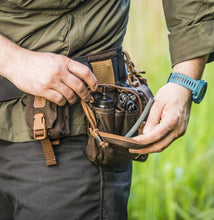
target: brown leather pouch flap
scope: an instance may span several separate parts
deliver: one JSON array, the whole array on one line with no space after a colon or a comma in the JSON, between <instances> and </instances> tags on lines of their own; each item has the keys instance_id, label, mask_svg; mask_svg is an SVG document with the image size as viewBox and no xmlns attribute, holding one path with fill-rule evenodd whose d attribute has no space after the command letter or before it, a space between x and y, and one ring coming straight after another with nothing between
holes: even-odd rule
<instances>
[{"instance_id":1,"label":"brown leather pouch flap","mask_svg":"<svg viewBox=\"0 0 214 220\"><path fill-rule=\"evenodd\" d=\"M47 132L47 136L48 135L50 139L58 139L58 138L66 136L70 134L69 117L69 105L67 104L64 106L59 106L54 103L47 100L41 97L34 96L32 95L28 95L27 98L26 116L26 120L28 125L32 130L32 137L36 138L35 137L35 120L36 120L35 116L42 113L44 115Z\"/></svg>"},{"instance_id":2,"label":"brown leather pouch flap","mask_svg":"<svg viewBox=\"0 0 214 220\"><path fill-rule=\"evenodd\" d=\"M26 120L29 126L29 127L33 128L34 122L34 115L38 113L44 113L46 117L46 125L47 129L52 128L55 121L56 121L57 115L57 105L47 100L40 97L40 98L44 100L40 102L43 102L43 104L37 105L35 105L35 99L39 99L32 95L27 95L27 99L26 114Z\"/></svg>"},{"instance_id":3,"label":"brown leather pouch flap","mask_svg":"<svg viewBox=\"0 0 214 220\"><path fill-rule=\"evenodd\" d=\"M99 131L97 132L103 141L109 143L113 145L110 147L117 148L117 146L125 148L140 149L147 146L142 145L138 142L130 138L127 138L119 135L111 134L104 132Z\"/></svg>"}]
</instances>

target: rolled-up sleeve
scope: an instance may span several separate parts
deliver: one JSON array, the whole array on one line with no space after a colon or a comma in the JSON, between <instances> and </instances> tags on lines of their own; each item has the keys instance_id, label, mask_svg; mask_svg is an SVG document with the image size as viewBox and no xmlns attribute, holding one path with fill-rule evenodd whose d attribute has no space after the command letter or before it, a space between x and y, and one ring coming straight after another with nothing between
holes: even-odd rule
<instances>
[{"instance_id":1,"label":"rolled-up sleeve","mask_svg":"<svg viewBox=\"0 0 214 220\"><path fill-rule=\"evenodd\" d=\"M166 21L169 33L169 44L172 66L183 61L195 58L201 56L209 54L209 61L214 61L214 4L214 0L162 0L165 14Z\"/></svg>"}]
</instances>

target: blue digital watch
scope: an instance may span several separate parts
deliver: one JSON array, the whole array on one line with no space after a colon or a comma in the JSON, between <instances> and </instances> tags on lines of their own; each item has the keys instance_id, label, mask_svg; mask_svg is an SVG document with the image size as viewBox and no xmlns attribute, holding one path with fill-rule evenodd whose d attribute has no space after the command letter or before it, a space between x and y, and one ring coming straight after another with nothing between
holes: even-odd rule
<instances>
[{"instance_id":1,"label":"blue digital watch","mask_svg":"<svg viewBox=\"0 0 214 220\"><path fill-rule=\"evenodd\" d=\"M168 82L170 82L178 84L192 91L192 100L196 103L198 104L199 103L202 101L205 95L207 88L207 82L203 80L196 80L189 77L185 75L178 73L171 73L170 78L169 76Z\"/></svg>"}]
</instances>

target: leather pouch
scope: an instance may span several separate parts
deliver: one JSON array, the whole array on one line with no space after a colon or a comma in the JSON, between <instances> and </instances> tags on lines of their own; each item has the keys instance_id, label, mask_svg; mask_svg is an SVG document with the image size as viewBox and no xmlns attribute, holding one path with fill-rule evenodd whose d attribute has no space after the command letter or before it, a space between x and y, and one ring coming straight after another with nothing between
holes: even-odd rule
<instances>
[{"instance_id":1,"label":"leather pouch","mask_svg":"<svg viewBox=\"0 0 214 220\"><path fill-rule=\"evenodd\" d=\"M148 155L141 155L129 153L129 148L133 148L138 149L145 147L138 142L132 139L125 136L135 123L141 114L150 97L152 97L152 93L146 85L142 87L132 88L134 87L122 87L114 85L99 85L97 92L91 92L91 101L88 103L81 101L81 103L89 123L88 124L88 131L89 137L86 149L87 158L97 165L107 166L132 159L140 161L145 161ZM121 93L126 94L130 94L135 97L135 108L129 111L121 107L121 104L117 102L119 101ZM108 87L108 96L113 102L113 107L105 109L106 108L99 108L99 103L96 101L99 100L102 95L102 87Z\"/></svg>"},{"instance_id":2,"label":"leather pouch","mask_svg":"<svg viewBox=\"0 0 214 220\"><path fill-rule=\"evenodd\" d=\"M69 105L67 104L64 106L59 106L54 103L47 100L41 97L39 97L31 95L27 95L27 96L26 119L27 123L30 128L32 128L32 137L36 139L41 139L43 138L38 136L42 136L44 132L42 131L43 127L42 128L42 123L40 123L40 114L44 115L45 119L46 129L47 136L52 140L67 136L70 134L69 117ZM34 123L38 120L41 125L41 127L36 128Z\"/></svg>"}]
</instances>

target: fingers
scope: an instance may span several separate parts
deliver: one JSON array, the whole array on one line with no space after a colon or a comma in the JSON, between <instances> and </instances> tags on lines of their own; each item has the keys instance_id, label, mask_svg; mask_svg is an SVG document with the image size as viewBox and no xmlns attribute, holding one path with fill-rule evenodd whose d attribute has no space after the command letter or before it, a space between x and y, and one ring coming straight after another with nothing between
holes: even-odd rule
<instances>
[{"instance_id":1,"label":"fingers","mask_svg":"<svg viewBox=\"0 0 214 220\"><path fill-rule=\"evenodd\" d=\"M72 60L71 59L67 66L68 70L73 74L81 79L86 83L88 84L89 88L93 91L95 91L97 89L98 83L97 85L97 80L95 76L88 67L76 61Z\"/></svg>"},{"instance_id":2,"label":"fingers","mask_svg":"<svg viewBox=\"0 0 214 220\"><path fill-rule=\"evenodd\" d=\"M66 100L62 94L54 90L50 89L45 93L44 99L45 98L49 100L52 102L56 103L57 105L61 106L65 105L66 101Z\"/></svg>"},{"instance_id":3,"label":"fingers","mask_svg":"<svg viewBox=\"0 0 214 220\"><path fill-rule=\"evenodd\" d=\"M159 152L163 151L166 148L176 139L181 136L184 135L185 131L186 131L187 123L186 121L181 119L178 114L178 116L170 117L165 117L161 120L159 124L154 127L153 129L146 133L142 135L137 136L133 138L135 140L146 146L146 147L139 150L133 149L128 150L132 153L144 154L148 153Z\"/></svg>"},{"instance_id":4,"label":"fingers","mask_svg":"<svg viewBox=\"0 0 214 220\"><path fill-rule=\"evenodd\" d=\"M167 147L176 139L184 134L186 130L190 113L191 105L191 96L189 95L189 91L187 91L181 87L179 87L169 84L167 84L159 90L155 97L155 102L152 107L144 129L143 134L132 138L137 141L146 147L143 149L138 150L130 149L130 152L134 152L142 154L155 152L159 152L163 150Z\"/></svg>"},{"instance_id":5,"label":"fingers","mask_svg":"<svg viewBox=\"0 0 214 220\"><path fill-rule=\"evenodd\" d=\"M171 131L178 126L179 120L179 118L177 117L173 118L169 117L164 117L159 124L153 127L153 128L142 135L137 136L133 138L133 139L142 143L143 144L147 145L155 142L160 140L164 137Z\"/></svg>"},{"instance_id":6,"label":"fingers","mask_svg":"<svg viewBox=\"0 0 214 220\"><path fill-rule=\"evenodd\" d=\"M98 86L96 77L94 75L88 67L76 61L72 60L69 59L67 66L68 71L65 72L62 76L62 83L65 85L58 85L52 88L60 92L66 99L71 104L72 104L76 101L77 97L75 96L79 96L82 100L86 101L86 102L90 100L90 94L85 84L89 86L92 91L96 90Z\"/></svg>"},{"instance_id":7,"label":"fingers","mask_svg":"<svg viewBox=\"0 0 214 220\"><path fill-rule=\"evenodd\" d=\"M64 98L65 99L71 104L74 104L76 102L77 98L77 97L74 91L66 85L64 83L60 82L60 84L59 82L55 88L53 86L53 89L61 94Z\"/></svg>"},{"instance_id":8,"label":"fingers","mask_svg":"<svg viewBox=\"0 0 214 220\"><path fill-rule=\"evenodd\" d=\"M129 151L132 153L144 154L157 152L161 152L165 149L176 139L180 136L174 129L172 132L171 132L162 139L159 141L150 145L145 148L139 149L141 150L130 149Z\"/></svg>"},{"instance_id":9,"label":"fingers","mask_svg":"<svg viewBox=\"0 0 214 220\"><path fill-rule=\"evenodd\" d=\"M87 102L90 98L90 94L88 90L82 80L77 77L76 76L69 73L67 73L66 76L66 82L64 78L63 83L74 92L78 96L83 100Z\"/></svg>"},{"instance_id":10,"label":"fingers","mask_svg":"<svg viewBox=\"0 0 214 220\"><path fill-rule=\"evenodd\" d=\"M51 84L51 89L52 89L60 93L70 104L74 104L76 101L78 96L83 100L87 102L88 101L90 100L90 94L85 84L87 83L88 85L93 91L97 89L98 84L97 83L96 77L94 75L88 67L76 61L69 59L68 58L68 63L66 67L61 69L61 73L56 75L60 77L57 81L55 77L54 83ZM55 99L55 103L58 102Z\"/></svg>"},{"instance_id":11,"label":"fingers","mask_svg":"<svg viewBox=\"0 0 214 220\"><path fill-rule=\"evenodd\" d=\"M76 94L69 88L65 85L63 84L56 89L50 89L47 91L46 91L44 96L43 97L51 101L55 103L60 106L66 105L65 104L67 100L70 104L74 104L76 102L77 98Z\"/></svg>"},{"instance_id":12,"label":"fingers","mask_svg":"<svg viewBox=\"0 0 214 220\"><path fill-rule=\"evenodd\" d=\"M42 96L57 104L62 105L67 101L72 104L76 101L77 97L78 96L85 101L89 101L90 95L88 89L85 85L87 84L93 91L97 89L97 82L96 78L93 74L88 67L63 55L59 55L52 53L26 51L22 55L27 59L23 59L23 65L18 65L15 71L16 73L13 78L14 84L23 91L27 93L39 96Z\"/></svg>"}]
</instances>

